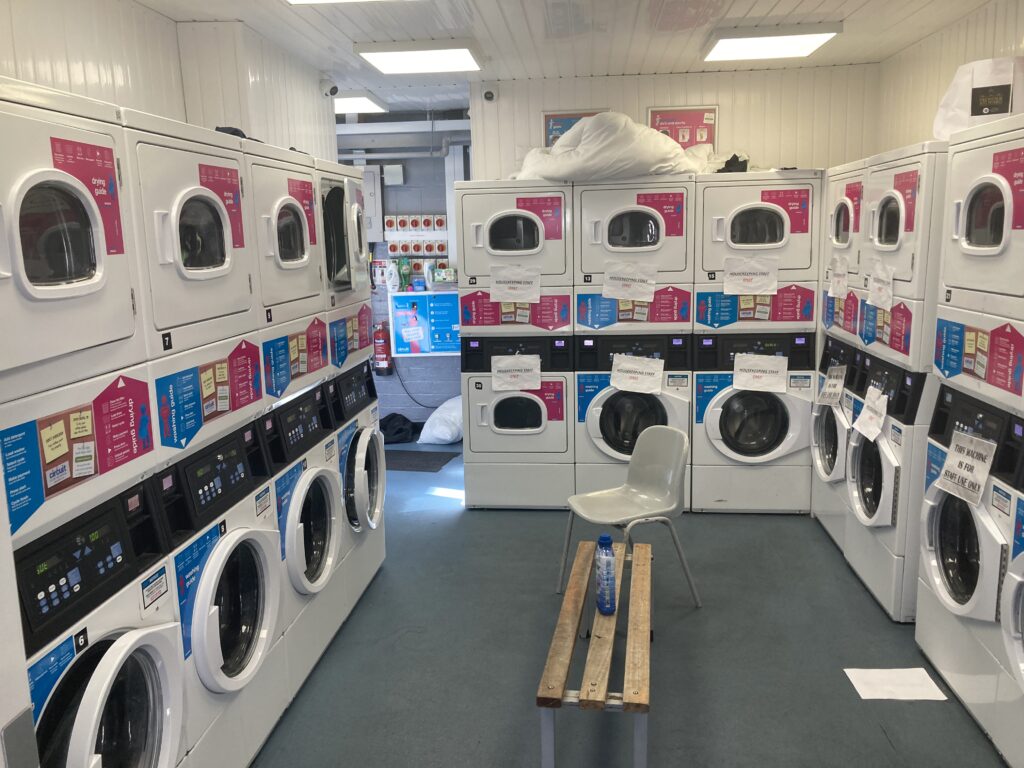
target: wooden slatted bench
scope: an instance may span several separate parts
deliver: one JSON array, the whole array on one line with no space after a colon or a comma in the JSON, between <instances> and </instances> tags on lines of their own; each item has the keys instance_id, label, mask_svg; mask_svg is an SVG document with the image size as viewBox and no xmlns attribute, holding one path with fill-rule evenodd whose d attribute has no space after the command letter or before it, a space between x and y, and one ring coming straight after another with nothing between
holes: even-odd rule
<instances>
[{"instance_id":1,"label":"wooden slatted bench","mask_svg":"<svg viewBox=\"0 0 1024 768\"><path fill-rule=\"evenodd\" d=\"M651 547L647 544L635 544L632 553L627 636L622 693L608 692L617 620L623 608L618 596L626 559L623 543L613 544L616 560L616 614L609 616L600 615L595 606L590 642L581 683L578 689L568 689L567 681L587 599L595 552L594 541L581 541L578 547L536 697L541 716L542 768L555 768L555 711L563 707L577 707L581 709L631 713L635 715L634 726L633 763L636 768L645 768L647 764L647 717L650 706L651 579Z\"/></svg>"}]
</instances>

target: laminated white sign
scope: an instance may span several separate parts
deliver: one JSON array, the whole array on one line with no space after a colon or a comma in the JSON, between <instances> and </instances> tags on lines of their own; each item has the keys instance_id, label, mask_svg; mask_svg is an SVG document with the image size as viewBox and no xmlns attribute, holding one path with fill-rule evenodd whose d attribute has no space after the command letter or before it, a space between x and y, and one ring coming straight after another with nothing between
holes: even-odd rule
<instances>
[{"instance_id":1,"label":"laminated white sign","mask_svg":"<svg viewBox=\"0 0 1024 768\"><path fill-rule=\"evenodd\" d=\"M424 337L424 330L423 326L410 326L401 329L400 334L404 342L421 341Z\"/></svg>"},{"instance_id":2,"label":"laminated white sign","mask_svg":"<svg viewBox=\"0 0 1024 768\"><path fill-rule=\"evenodd\" d=\"M604 298L632 301L649 302L653 301L657 277L657 265L631 262L624 262L608 260L605 264L604 282L602 288L602 294Z\"/></svg>"},{"instance_id":3,"label":"laminated white sign","mask_svg":"<svg viewBox=\"0 0 1024 768\"><path fill-rule=\"evenodd\" d=\"M831 259L829 281L828 296L831 298L844 298L848 290L848 268L849 260L847 255L837 254Z\"/></svg>"},{"instance_id":4,"label":"laminated white sign","mask_svg":"<svg viewBox=\"0 0 1024 768\"><path fill-rule=\"evenodd\" d=\"M733 384L734 389L781 393L785 393L787 389L788 361L787 356L763 355L747 353L739 353L734 357Z\"/></svg>"},{"instance_id":5,"label":"laminated white sign","mask_svg":"<svg viewBox=\"0 0 1024 768\"><path fill-rule=\"evenodd\" d=\"M506 302L539 303L541 292L541 267L530 266L526 267L517 265L494 265L491 269L490 299L495 302Z\"/></svg>"},{"instance_id":6,"label":"laminated white sign","mask_svg":"<svg viewBox=\"0 0 1024 768\"><path fill-rule=\"evenodd\" d=\"M778 291L778 272L780 260L778 256L759 255L755 256L726 256L724 260L724 294L729 295L775 295Z\"/></svg>"},{"instance_id":7,"label":"laminated white sign","mask_svg":"<svg viewBox=\"0 0 1024 768\"><path fill-rule=\"evenodd\" d=\"M868 304L887 311L891 310L893 302L893 282L894 266L877 262L869 279L869 287Z\"/></svg>"},{"instance_id":8,"label":"laminated white sign","mask_svg":"<svg viewBox=\"0 0 1024 768\"><path fill-rule=\"evenodd\" d=\"M493 356L491 361L492 387L493 391L536 390L541 388L541 360L539 355L519 354L511 355Z\"/></svg>"},{"instance_id":9,"label":"laminated white sign","mask_svg":"<svg viewBox=\"0 0 1024 768\"><path fill-rule=\"evenodd\" d=\"M828 368L825 381L821 389L818 394L817 403L829 406L836 406L840 404L843 392L847 369L847 365L833 365Z\"/></svg>"},{"instance_id":10,"label":"laminated white sign","mask_svg":"<svg viewBox=\"0 0 1024 768\"><path fill-rule=\"evenodd\" d=\"M878 387L872 385L868 389L865 398L864 405L853 425L854 429L869 440L874 441L881 432L882 427L887 411L888 396L883 393Z\"/></svg>"},{"instance_id":11,"label":"laminated white sign","mask_svg":"<svg viewBox=\"0 0 1024 768\"><path fill-rule=\"evenodd\" d=\"M625 391L654 394L660 394L662 390L662 382L664 367L664 359L642 357L619 354L613 354L610 384L617 389Z\"/></svg>"},{"instance_id":12,"label":"laminated white sign","mask_svg":"<svg viewBox=\"0 0 1024 768\"><path fill-rule=\"evenodd\" d=\"M962 432L956 431L952 436L950 447L940 474L934 483L938 488L958 497L971 504L976 505L980 503L992 464L997 444L989 440Z\"/></svg>"}]
</instances>

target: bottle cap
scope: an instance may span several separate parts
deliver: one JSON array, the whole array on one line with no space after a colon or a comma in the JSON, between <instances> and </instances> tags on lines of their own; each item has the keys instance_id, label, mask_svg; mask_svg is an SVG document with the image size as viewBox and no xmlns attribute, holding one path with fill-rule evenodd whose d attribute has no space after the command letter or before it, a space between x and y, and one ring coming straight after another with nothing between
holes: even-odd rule
<instances>
[{"instance_id":1,"label":"bottle cap","mask_svg":"<svg viewBox=\"0 0 1024 768\"><path fill-rule=\"evenodd\" d=\"M606 547L610 547L612 543L612 538L609 534L605 533L599 536L598 542L599 546Z\"/></svg>"}]
</instances>

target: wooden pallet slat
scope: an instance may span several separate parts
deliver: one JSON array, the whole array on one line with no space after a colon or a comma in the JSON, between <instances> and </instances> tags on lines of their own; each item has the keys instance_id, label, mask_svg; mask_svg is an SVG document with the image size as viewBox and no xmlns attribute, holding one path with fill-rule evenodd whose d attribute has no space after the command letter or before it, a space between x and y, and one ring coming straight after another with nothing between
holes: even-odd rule
<instances>
[{"instance_id":1,"label":"wooden pallet slat","mask_svg":"<svg viewBox=\"0 0 1024 768\"><path fill-rule=\"evenodd\" d=\"M647 713L650 708L650 687L651 601L651 568L652 552L650 544L636 544L633 549L630 601L623 690L623 707L626 712Z\"/></svg>"},{"instance_id":2,"label":"wooden pallet slat","mask_svg":"<svg viewBox=\"0 0 1024 768\"><path fill-rule=\"evenodd\" d=\"M623 543L614 543L613 548L616 563L615 586L615 596L616 612L611 615L603 615L595 609L589 648L580 689L580 709L604 709L608 694L608 686L613 653L617 620L621 608L620 599L622 577L625 560L625 548Z\"/></svg>"}]
</instances>

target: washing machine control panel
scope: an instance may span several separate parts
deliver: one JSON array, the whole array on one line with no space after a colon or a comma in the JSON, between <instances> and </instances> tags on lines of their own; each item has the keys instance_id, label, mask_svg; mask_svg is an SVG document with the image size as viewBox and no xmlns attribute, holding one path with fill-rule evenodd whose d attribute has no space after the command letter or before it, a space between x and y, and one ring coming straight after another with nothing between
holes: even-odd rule
<instances>
[{"instance_id":1,"label":"washing machine control panel","mask_svg":"<svg viewBox=\"0 0 1024 768\"><path fill-rule=\"evenodd\" d=\"M205 519L224 511L251 490L254 482L249 468L245 449L237 435L224 440L198 456L185 467L185 477L192 507L200 519Z\"/></svg>"},{"instance_id":2,"label":"washing machine control panel","mask_svg":"<svg viewBox=\"0 0 1024 768\"><path fill-rule=\"evenodd\" d=\"M342 421L346 421L354 417L377 400L377 395L372 375L368 364L365 364L339 377L336 381L337 396L341 405Z\"/></svg>"},{"instance_id":3,"label":"washing machine control panel","mask_svg":"<svg viewBox=\"0 0 1024 768\"><path fill-rule=\"evenodd\" d=\"M614 355L619 354L665 360L665 371L692 371L691 343L692 336L685 334L670 334L664 335L610 336L574 336L576 347L576 369L580 371L611 371Z\"/></svg>"},{"instance_id":4,"label":"washing machine control panel","mask_svg":"<svg viewBox=\"0 0 1024 768\"><path fill-rule=\"evenodd\" d=\"M813 335L802 333L791 334L779 333L777 334L746 334L724 335L710 334L694 335L694 369L701 371L733 371L735 356L741 353L787 357L789 370L815 370Z\"/></svg>"},{"instance_id":5,"label":"washing machine control panel","mask_svg":"<svg viewBox=\"0 0 1024 768\"><path fill-rule=\"evenodd\" d=\"M461 344L461 369L463 373L490 373L492 369L491 361L494 356L523 354L536 355L540 357L542 373L574 371L574 351L571 337L514 336L516 337L501 337L463 338Z\"/></svg>"}]
</instances>

